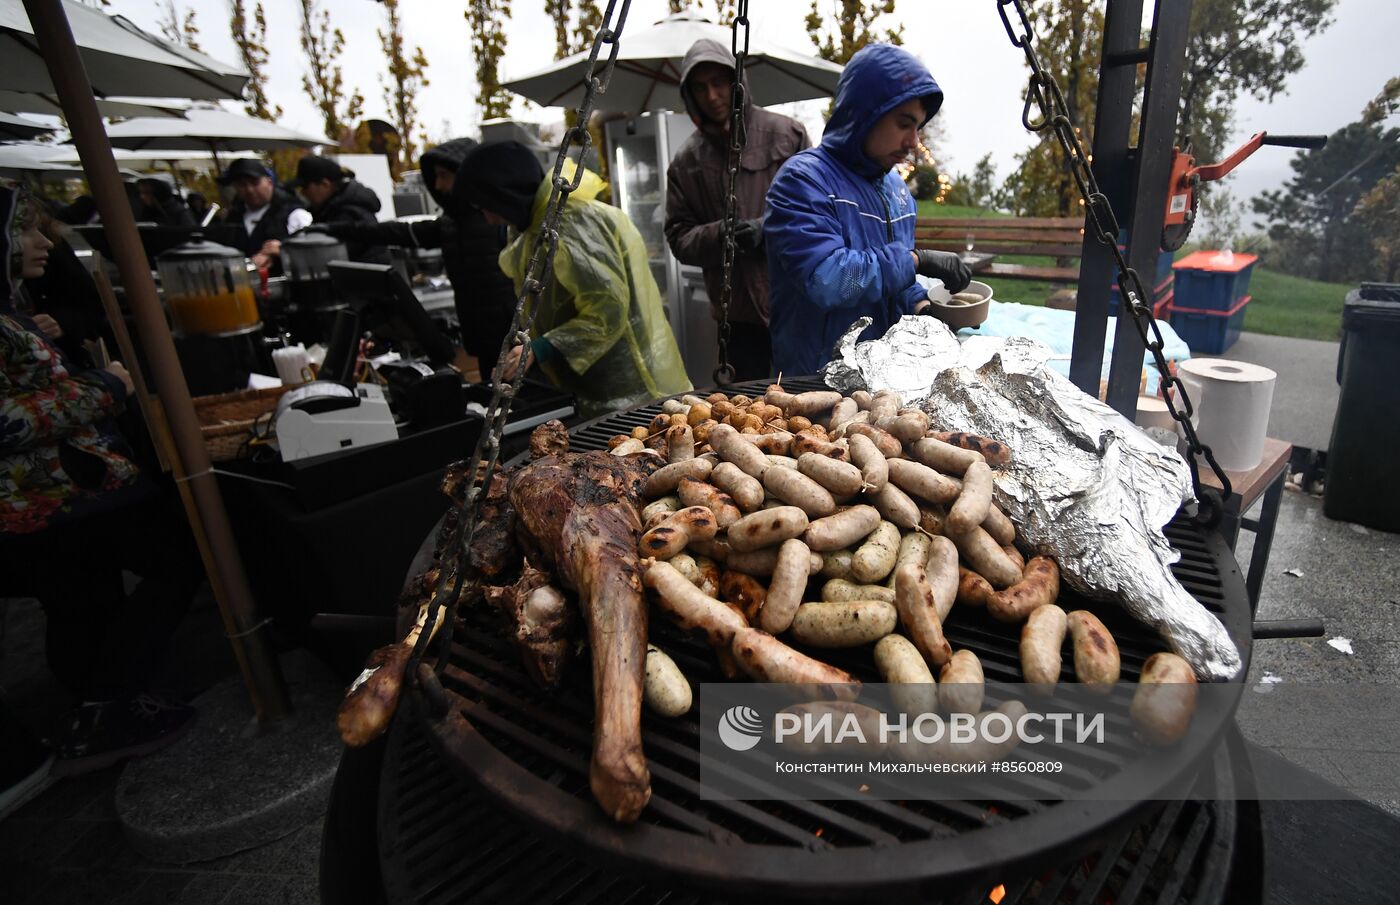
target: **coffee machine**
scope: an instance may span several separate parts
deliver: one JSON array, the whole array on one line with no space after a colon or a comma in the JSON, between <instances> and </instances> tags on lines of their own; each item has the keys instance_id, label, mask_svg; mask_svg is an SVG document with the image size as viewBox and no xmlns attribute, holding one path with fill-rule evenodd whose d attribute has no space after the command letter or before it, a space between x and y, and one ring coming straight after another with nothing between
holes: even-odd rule
<instances>
[{"instance_id":1,"label":"coffee machine","mask_svg":"<svg viewBox=\"0 0 1400 905\"><path fill-rule=\"evenodd\" d=\"M196 232L189 241L158 255L157 266L163 297L170 315L176 347L192 395L223 393L246 388L250 372L275 374L263 330L263 322L248 271L248 262L241 251L206 240Z\"/></svg>"},{"instance_id":2,"label":"coffee machine","mask_svg":"<svg viewBox=\"0 0 1400 905\"><path fill-rule=\"evenodd\" d=\"M349 259L344 243L328 235L317 233L304 233L282 241L281 256L286 276L286 298L283 310L292 340L309 346L315 343L329 341L337 313L348 306L338 299L332 286L328 264L332 261L344 261Z\"/></svg>"}]
</instances>

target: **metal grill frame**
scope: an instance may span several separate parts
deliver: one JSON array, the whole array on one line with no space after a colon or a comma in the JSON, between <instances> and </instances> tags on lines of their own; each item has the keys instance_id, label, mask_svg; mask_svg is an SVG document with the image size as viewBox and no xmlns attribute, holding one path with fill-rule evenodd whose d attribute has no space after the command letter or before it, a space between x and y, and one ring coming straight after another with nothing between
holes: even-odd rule
<instances>
[{"instance_id":1,"label":"metal grill frame","mask_svg":"<svg viewBox=\"0 0 1400 905\"><path fill-rule=\"evenodd\" d=\"M504 638L483 626L458 630L444 684L454 705L442 720L424 720L442 760L477 783L497 803L551 837L567 840L624 869L718 892L742 890L746 896L793 895L832 900L854 896L929 894L951 882L959 886L994 885L1011 870L1024 873L1055 867L1140 822L1155 800L1184 794L1232 721L1250 653L1250 612L1242 574L1220 535L1207 535L1180 515L1165 532L1183 558L1173 569L1186 588L1225 623L1245 662L1227 705L1197 712L1197 733L1178 747L1137 758L1098 786L1103 800L1000 805L992 810L975 802L919 802L915 808L892 802L700 802L697 780L675 768L677 756L698 762L696 715L676 721L643 714L644 746L653 775L653 799L637 825L615 825L592 802L587 783L592 699L579 664L572 685L548 700L530 702L530 683ZM970 646L980 655L989 681L1019 681L1017 641L1004 626L996 637L959 618L945 628L954 647ZM1121 644L1124 681L1135 681L1145 658L1166 645L1143 625L1095 607ZM570 431L575 450L606 448L606 438L649 423L661 409L660 402L597 419ZM686 662L686 640L674 632L667 646L694 682L706 681L707 650L695 643L696 659ZM807 378L785 382L793 390L822 387L819 379ZM729 392L762 393L766 380L729 388ZM490 699L515 718L507 719L472 698ZM826 840L811 836L813 824L832 833ZM831 845L832 837L863 840L862 844ZM528 769L502 747L534 762ZM751 843L744 836L770 837L771 842ZM670 629L657 619L653 632Z\"/></svg>"}]
</instances>

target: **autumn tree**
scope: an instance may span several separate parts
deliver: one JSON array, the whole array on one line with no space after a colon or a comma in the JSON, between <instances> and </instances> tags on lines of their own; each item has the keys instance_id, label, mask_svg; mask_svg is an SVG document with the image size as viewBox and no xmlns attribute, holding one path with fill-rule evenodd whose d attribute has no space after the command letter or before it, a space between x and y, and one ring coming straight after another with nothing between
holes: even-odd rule
<instances>
[{"instance_id":1,"label":"autumn tree","mask_svg":"<svg viewBox=\"0 0 1400 905\"><path fill-rule=\"evenodd\" d=\"M604 15L596 0L576 0L575 22L573 36L574 52L587 52L591 50L597 33L602 27Z\"/></svg>"},{"instance_id":2,"label":"autumn tree","mask_svg":"<svg viewBox=\"0 0 1400 905\"><path fill-rule=\"evenodd\" d=\"M317 0L301 0L300 43L309 69L302 79L304 89L323 118L326 136L337 142L350 141L354 123L362 116L363 98L358 91L346 88L339 59L344 50L344 38L340 29L331 27L329 13L320 9Z\"/></svg>"},{"instance_id":3,"label":"autumn tree","mask_svg":"<svg viewBox=\"0 0 1400 905\"><path fill-rule=\"evenodd\" d=\"M1329 25L1336 0L1195 0L1192 7L1177 133L1191 137L1196 159L1214 161L1223 156L1233 124L1236 100L1245 94L1268 103L1285 89L1286 79L1304 66L1303 44Z\"/></svg>"},{"instance_id":4,"label":"autumn tree","mask_svg":"<svg viewBox=\"0 0 1400 905\"><path fill-rule=\"evenodd\" d=\"M196 52L202 52L198 40L199 30L196 20L196 12L192 9L182 9L172 0L165 0L160 9L159 27L164 37L172 43L184 46Z\"/></svg>"},{"instance_id":5,"label":"autumn tree","mask_svg":"<svg viewBox=\"0 0 1400 905\"><path fill-rule=\"evenodd\" d=\"M503 23L510 17L510 0L469 0L465 14L468 22L478 85L477 101L483 120L506 116L510 106L510 94L500 84L498 68L508 43Z\"/></svg>"},{"instance_id":6,"label":"autumn tree","mask_svg":"<svg viewBox=\"0 0 1400 905\"><path fill-rule=\"evenodd\" d=\"M1386 126L1400 108L1400 78L1393 78L1363 111L1360 118L1330 135L1324 147L1298 153L1291 162L1294 175L1282 190L1266 192L1252 200L1253 211L1265 217L1273 247L1269 256L1270 264L1289 273L1326 281L1368 279L1382 274L1383 268L1376 263L1371 226L1393 188L1383 185L1400 168L1400 126Z\"/></svg>"},{"instance_id":7,"label":"autumn tree","mask_svg":"<svg viewBox=\"0 0 1400 905\"><path fill-rule=\"evenodd\" d=\"M230 30L242 62L250 75L246 91L245 110L249 115L274 122L281 117L283 112L281 107L272 103L267 92L267 75L266 68L268 64L267 25L263 4L259 1L252 6L252 17L250 21L245 0L229 0Z\"/></svg>"},{"instance_id":8,"label":"autumn tree","mask_svg":"<svg viewBox=\"0 0 1400 905\"><path fill-rule=\"evenodd\" d=\"M872 42L902 43L904 28L877 28L877 22L883 26L882 17L895 12L895 0L839 0L833 3L832 18L835 26L828 28L817 0L812 0L810 11L805 20L806 30L819 56L823 59L843 65L860 49Z\"/></svg>"},{"instance_id":9,"label":"autumn tree","mask_svg":"<svg viewBox=\"0 0 1400 905\"><path fill-rule=\"evenodd\" d=\"M1035 49L1042 66L1060 86L1069 116L1086 148L1091 147L1104 23L1103 4L1089 0L1038 0L1027 9L1035 39ZM1019 170L1009 182L1015 212L1024 216L1076 216L1082 213L1077 189L1068 161L1053 132L1048 129L1038 135L1036 144L1018 156Z\"/></svg>"},{"instance_id":10,"label":"autumn tree","mask_svg":"<svg viewBox=\"0 0 1400 905\"><path fill-rule=\"evenodd\" d=\"M421 46L416 47L411 55L407 54L399 8L399 0L382 0L387 18L387 28L376 30L387 61L387 79L383 79L385 101L400 137L400 155L391 155L391 161L395 163L394 176L402 167L411 167L415 159L417 148L412 136L418 125L417 95L420 88L429 84L425 74L428 64Z\"/></svg>"}]
</instances>

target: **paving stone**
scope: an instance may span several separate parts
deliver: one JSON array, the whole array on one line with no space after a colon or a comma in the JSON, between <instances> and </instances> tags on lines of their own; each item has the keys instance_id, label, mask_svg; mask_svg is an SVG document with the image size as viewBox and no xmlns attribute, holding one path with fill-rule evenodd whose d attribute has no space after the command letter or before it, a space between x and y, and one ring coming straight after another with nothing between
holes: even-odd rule
<instances>
[{"instance_id":1,"label":"paving stone","mask_svg":"<svg viewBox=\"0 0 1400 905\"><path fill-rule=\"evenodd\" d=\"M217 873L195 874L171 905L216 905L224 900L242 878L233 875Z\"/></svg>"},{"instance_id":2,"label":"paving stone","mask_svg":"<svg viewBox=\"0 0 1400 905\"><path fill-rule=\"evenodd\" d=\"M299 877L295 878L277 877L245 877L219 905L317 905L320 900L318 884L314 878Z\"/></svg>"}]
</instances>

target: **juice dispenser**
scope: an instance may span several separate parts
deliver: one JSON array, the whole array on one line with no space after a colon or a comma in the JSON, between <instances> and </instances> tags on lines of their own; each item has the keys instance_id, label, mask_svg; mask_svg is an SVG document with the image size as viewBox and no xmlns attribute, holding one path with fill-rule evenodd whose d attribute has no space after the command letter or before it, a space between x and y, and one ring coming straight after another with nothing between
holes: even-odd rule
<instances>
[{"instance_id":1,"label":"juice dispenser","mask_svg":"<svg viewBox=\"0 0 1400 905\"><path fill-rule=\"evenodd\" d=\"M170 311L175 332L180 335L226 336L260 330L261 322L244 255L238 250L207 241L197 233L190 241L160 255L156 262L165 299Z\"/></svg>"},{"instance_id":2,"label":"juice dispenser","mask_svg":"<svg viewBox=\"0 0 1400 905\"><path fill-rule=\"evenodd\" d=\"M262 333L262 322L244 255L238 250L210 242L197 233L190 241L158 256L157 263L163 296L170 312L176 349L191 392L197 396L241 390L247 386L250 373L275 374L269 349Z\"/></svg>"}]
</instances>

